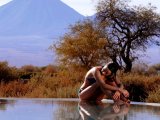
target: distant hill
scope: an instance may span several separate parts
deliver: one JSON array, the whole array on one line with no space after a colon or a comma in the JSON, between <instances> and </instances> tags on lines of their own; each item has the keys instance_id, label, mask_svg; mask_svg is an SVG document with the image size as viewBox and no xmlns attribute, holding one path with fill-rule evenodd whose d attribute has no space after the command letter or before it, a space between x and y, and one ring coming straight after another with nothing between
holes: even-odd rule
<instances>
[{"instance_id":1,"label":"distant hill","mask_svg":"<svg viewBox=\"0 0 160 120\"><path fill-rule=\"evenodd\" d=\"M53 52L48 50L48 47L58 40L58 38L64 34L67 30L70 24L74 24L76 22L85 18L85 17L74 10L59 0L12 0L12 1L0 7L0 61L8 61L10 65L19 67L25 65L30 64L38 66L41 66L50 64L55 63L56 56ZM146 53L148 57L143 57L142 59L151 63L158 63L160 60L160 49L157 47L151 47ZM96 15L89 17L93 19Z\"/></svg>"},{"instance_id":2,"label":"distant hill","mask_svg":"<svg viewBox=\"0 0 160 120\"><path fill-rule=\"evenodd\" d=\"M56 36L60 35L64 33L69 24L73 24L76 21L85 17L83 16L59 0L14 0L0 7L0 36L11 36L38 35L42 36L43 35Z\"/></svg>"},{"instance_id":3,"label":"distant hill","mask_svg":"<svg viewBox=\"0 0 160 120\"><path fill-rule=\"evenodd\" d=\"M0 61L4 61L4 60L8 61L10 65L19 67L28 64L32 64L37 66L41 66L53 63L55 59L55 56L51 51L47 50L50 45L55 41L58 41L59 36L62 36L67 30L70 24L74 24L76 22L81 19L84 19L84 16L80 14L59 0L12 0L12 1L0 7Z\"/></svg>"}]
</instances>

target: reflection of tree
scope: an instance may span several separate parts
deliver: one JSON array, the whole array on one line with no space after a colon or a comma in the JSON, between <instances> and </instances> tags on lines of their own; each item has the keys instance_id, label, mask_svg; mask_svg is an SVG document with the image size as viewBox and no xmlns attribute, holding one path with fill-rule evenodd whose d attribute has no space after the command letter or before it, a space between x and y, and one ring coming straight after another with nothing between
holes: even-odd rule
<instances>
[{"instance_id":1,"label":"reflection of tree","mask_svg":"<svg viewBox=\"0 0 160 120\"><path fill-rule=\"evenodd\" d=\"M15 104L15 100L10 100L4 99L0 99L0 112L2 110L6 110L7 108L7 106L8 104L13 106Z\"/></svg>"},{"instance_id":2,"label":"reflection of tree","mask_svg":"<svg viewBox=\"0 0 160 120\"><path fill-rule=\"evenodd\" d=\"M79 120L80 119L81 120L80 116L78 112L77 103L76 101L60 101L55 103L58 105L56 111L53 112L54 116L53 120L54 119L59 120Z\"/></svg>"},{"instance_id":3,"label":"reflection of tree","mask_svg":"<svg viewBox=\"0 0 160 120\"><path fill-rule=\"evenodd\" d=\"M89 120L87 119L98 120L104 120L102 119L109 120L120 120L125 119L127 118L127 114L129 110L129 106L124 104L123 105L115 104L106 104L99 102L101 103L91 102L79 102L79 112L83 120Z\"/></svg>"}]
</instances>

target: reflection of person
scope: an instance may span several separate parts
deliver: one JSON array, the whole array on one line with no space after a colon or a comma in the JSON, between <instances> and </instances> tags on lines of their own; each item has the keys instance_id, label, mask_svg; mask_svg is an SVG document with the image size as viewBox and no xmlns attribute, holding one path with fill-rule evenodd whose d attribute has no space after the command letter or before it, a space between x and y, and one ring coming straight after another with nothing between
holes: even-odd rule
<instances>
[{"instance_id":1,"label":"reflection of person","mask_svg":"<svg viewBox=\"0 0 160 120\"><path fill-rule=\"evenodd\" d=\"M94 67L92 68L86 73L84 82L80 88L79 92L79 96L80 100L88 100L97 101L101 101L104 97L106 94L109 98L110 97L116 102L120 100L124 101L125 102L129 102L129 100L127 99L129 96L129 95L128 91L124 89L123 85L120 80L116 78L116 73L120 67L119 66L118 64L113 62L110 62L103 66L104 67L100 66Z\"/></svg>"},{"instance_id":2,"label":"reflection of person","mask_svg":"<svg viewBox=\"0 0 160 120\"><path fill-rule=\"evenodd\" d=\"M113 104L109 104L107 103L105 104L101 102L97 103L92 101L93 102L89 101L80 101L79 104L79 112L83 120L103 120L101 119L109 120L118 120L116 119L120 120L124 119L127 114L129 110L129 106L126 104L124 104L120 105L115 103Z\"/></svg>"}]
</instances>

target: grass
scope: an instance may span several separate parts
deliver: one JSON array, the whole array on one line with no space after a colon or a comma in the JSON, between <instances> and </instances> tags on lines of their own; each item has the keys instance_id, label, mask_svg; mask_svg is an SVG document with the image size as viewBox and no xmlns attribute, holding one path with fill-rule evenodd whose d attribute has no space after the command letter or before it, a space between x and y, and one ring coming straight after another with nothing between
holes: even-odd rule
<instances>
[{"instance_id":1,"label":"grass","mask_svg":"<svg viewBox=\"0 0 160 120\"><path fill-rule=\"evenodd\" d=\"M160 101L160 85L158 85L158 87L154 90L150 92L148 97L146 101L149 102L159 103Z\"/></svg>"},{"instance_id":2,"label":"grass","mask_svg":"<svg viewBox=\"0 0 160 120\"><path fill-rule=\"evenodd\" d=\"M0 96L3 97L21 97L26 96L24 95L28 92L29 86L28 84L24 84L16 81L13 81L7 84L1 83L0 86Z\"/></svg>"},{"instance_id":3,"label":"grass","mask_svg":"<svg viewBox=\"0 0 160 120\"><path fill-rule=\"evenodd\" d=\"M77 98L78 96L77 94L78 90L84 79L84 76L86 72L86 70L81 68L76 68L76 70L73 68L69 68L71 69L66 69L50 70L46 72L41 71L34 74L33 74L26 84L22 82L17 80L13 80L9 82L5 83L6 82L1 82L0 87L0 97L16 97L37 98ZM148 75L135 73L129 73L131 74L127 74L119 75L118 77L123 83L126 89L129 91L130 95L130 99L133 101L154 102L160 102L160 76L155 74L151 75L147 74Z\"/></svg>"},{"instance_id":4,"label":"grass","mask_svg":"<svg viewBox=\"0 0 160 120\"><path fill-rule=\"evenodd\" d=\"M61 70L57 73L56 73L53 75L52 76L44 74L38 74L32 77L30 81L27 83L30 87L29 92L24 96L27 97L36 97L42 98L40 97L55 98L77 98L77 92L79 88L83 81L84 73L85 72L77 72L70 70L71 71L65 70Z\"/></svg>"},{"instance_id":5,"label":"grass","mask_svg":"<svg viewBox=\"0 0 160 120\"><path fill-rule=\"evenodd\" d=\"M134 101L141 101L143 102L148 101L148 97L152 98L152 101L150 98L150 102L154 102L153 97L154 96L150 96L151 93L155 91L156 91L155 96L160 97L160 96L157 92L159 82L160 84L160 79L159 75L148 75L150 76L135 74L136 73L132 74L133 73L129 74L125 74L122 76L120 78L125 86L125 88L129 91L130 95L130 99Z\"/></svg>"}]
</instances>

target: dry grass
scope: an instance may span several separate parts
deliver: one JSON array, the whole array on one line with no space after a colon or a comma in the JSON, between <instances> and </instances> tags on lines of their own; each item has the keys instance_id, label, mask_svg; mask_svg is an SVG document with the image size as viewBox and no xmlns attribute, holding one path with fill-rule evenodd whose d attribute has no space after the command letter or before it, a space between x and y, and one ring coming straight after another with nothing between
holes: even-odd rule
<instances>
[{"instance_id":1,"label":"dry grass","mask_svg":"<svg viewBox=\"0 0 160 120\"><path fill-rule=\"evenodd\" d=\"M83 81L86 70L85 70L81 68L76 69L76 71L73 67L72 69L60 69L56 72L52 72L52 74L47 74L44 72L40 72L35 75L33 75L29 81L25 84L21 82L17 81L11 81L8 83L1 83L0 86L0 96L3 97L19 97L40 98L78 98L77 93L79 88ZM127 89L130 93L130 99L133 101L139 101L156 102L160 102L160 76L158 75L146 75L140 74L133 73L129 74L124 74L120 76L119 77L124 84Z\"/></svg>"},{"instance_id":2,"label":"dry grass","mask_svg":"<svg viewBox=\"0 0 160 120\"><path fill-rule=\"evenodd\" d=\"M0 88L0 96L5 97L21 97L26 96L24 95L28 92L29 86L26 84L21 83L16 81L13 81L7 84L1 83Z\"/></svg>"},{"instance_id":3,"label":"dry grass","mask_svg":"<svg viewBox=\"0 0 160 120\"><path fill-rule=\"evenodd\" d=\"M152 102L159 103L160 101L160 85L158 85L158 86L155 90L150 92L148 97L146 101L148 102Z\"/></svg>"},{"instance_id":4,"label":"dry grass","mask_svg":"<svg viewBox=\"0 0 160 120\"><path fill-rule=\"evenodd\" d=\"M152 92L157 90L158 86L160 83L160 76L158 75L150 75L150 76L135 74L131 73L133 74L125 74L119 78L123 81L123 82L127 90L129 91L130 95L130 99L134 101L141 101L145 102L146 101L148 97L153 97L149 95L152 93ZM151 101L150 99L150 102L154 102L153 100ZM155 95L157 93L156 91ZM159 96L158 94L157 96Z\"/></svg>"},{"instance_id":5,"label":"dry grass","mask_svg":"<svg viewBox=\"0 0 160 120\"><path fill-rule=\"evenodd\" d=\"M74 98L78 97L77 94L77 92L80 86L83 81L84 72L80 70L80 71L75 72L75 70L62 70L57 73L51 76L44 74L40 74L32 77L32 79L26 84L29 84L30 88L30 92L29 92L24 96L27 97L37 97L41 98L41 97L58 98Z\"/></svg>"}]
</instances>

